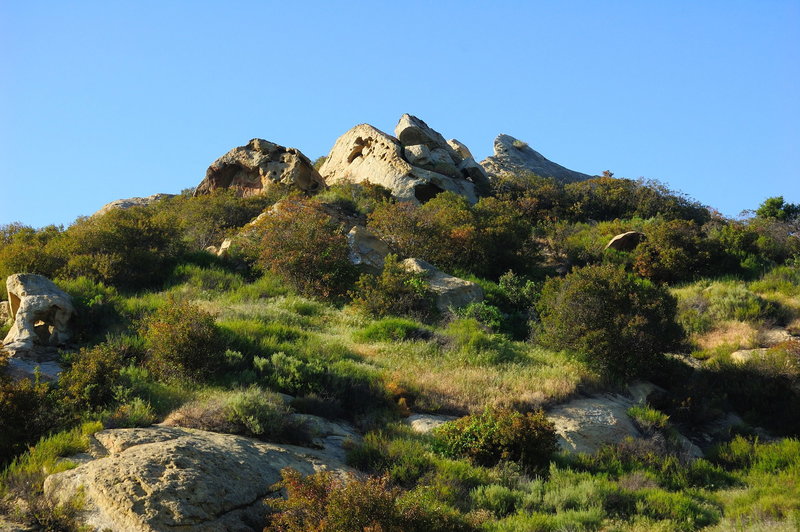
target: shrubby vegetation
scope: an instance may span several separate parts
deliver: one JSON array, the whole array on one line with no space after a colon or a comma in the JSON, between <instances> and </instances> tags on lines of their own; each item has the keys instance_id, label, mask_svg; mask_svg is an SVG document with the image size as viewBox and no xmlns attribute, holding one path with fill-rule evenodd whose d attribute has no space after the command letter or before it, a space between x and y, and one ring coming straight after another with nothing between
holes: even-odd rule
<instances>
[{"instance_id":1,"label":"shrubby vegetation","mask_svg":"<svg viewBox=\"0 0 800 532\"><path fill-rule=\"evenodd\" d=\"M383 187L341 183L309 199L278 185L262 196L239 198L225 191L195 198L186 193L153 204L80 219L68 227L29 228L15 223L0 228L0 274L31 272L46 275L73 296L76 308L76 349L61 354L65 370L58 384L0 378L0 460L7 468L0 478L0 496L7 512L19 496L33 501L25 519L53 529L74 527L74 508L49 506L40 497L45 472L71 466L61 458L86 449L88 435L101 428L145 426L159 422L303 444L309 438L292 413L305 412L350 421L366 434L363 443L350 450L349 463L367 475L342 479L324 473L304 478L287 470L282 483L289 499L274 503L269 530L679 530L756 528L775 523L791 528L800 524L797 489L800 424L800 347L787 340L741 362L732 353L757 346L772 328L800 332L800 244L797 206L775 197L764 202L749 219L730 220L657 183L606 176L565 186L533 175L505 176L476 205L448 192L420 206L393 201ZM648 378L666 390L648 406L636 406L628 413L650 437L605 448L592 456L558 454L554 431L540 407L637 377ZM486 298L452 313L436 313L425 279L399 268L399 259L413 256L482 285ZM364 222L394 249L380 274L367 273L350 265L344 228ZM699 430L733 410L743 418L702 460L687 461L670 439L674 430ZM419 435L398 421L413 410L462 415L429 435ZM605 249L613 235L632 230L643 232L645 240L630 252ZM239 234L224 258L203 251ZM764 429L785 439L765 443L756 437ZM239 233L250 220L271 207L271 212ZM288 405L275 392L295 396Z\"/></svg>"}]
</instances>

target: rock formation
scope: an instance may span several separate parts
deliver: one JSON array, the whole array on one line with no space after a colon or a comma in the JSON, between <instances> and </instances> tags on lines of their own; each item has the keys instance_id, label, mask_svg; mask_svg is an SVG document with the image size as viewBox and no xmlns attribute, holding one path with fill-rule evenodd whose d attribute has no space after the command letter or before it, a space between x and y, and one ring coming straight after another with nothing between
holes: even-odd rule
<instances>
[{"instance_id":1,"label":"rock formation","mask_svg":"<svg viewBox=\"0 0 800 532\"><path fill-rule=\"evenodd\" d=\"M207 171L205 179L195 188L195 196L206 194L218 189L234 189L238 195L245 196L260 194L272 184L277 183L294 186L305 192L315 192L325 188L325 182L307 157L295 148L287 148L262 139L252 139L247 145L235 148L213 162Z\"/></svg>"},{"instance_id":2,"label":"rock formation","mask_svg":"<svg viewBox=\"0 0 800 532\"><path fill-rule=\"evenodd\" d=\"M530 172L543 177L551 177L563 183L567 183L589 179L593 176L570 170L549 160L528 146L528 144L508 135L502 134L494 140L494 155L482 161L481 165L490 176L498 176L508 173L517 173Z\"/></svg>"},{"instance_id":3,"label":"rock formation","mask_svg":"<svg viewBox=\"0 0 800 532\"><path fill-rule=\"evenodd\" d=\"M357 125L338 139L319 171L329 184L344 181L360 182L367 181L386 186L398 200L424 203L442 191L451 191L463 195L474 203L480 193L488 190L488 179L482 168L470 157L466 158L461 155L439 134L418 118L404 114L395 129L397 139L367 124Z\"/></svg>"},{"instance_id":4,"label":"rock formation","mask_svg":"<svg viewBox=\"0 0 800 532\"><path fill-rule=\"evenodd\" d=\"M33 274L15 274L8 277L6 284L8 293L10 314L13 320L12 326L3 342L7 349L14 351L34 350L34 346L63 346L71 337L69 322L74 312L71 297L56 286L53 282L42 276Z\"/></svg>"},{"instance_id":5,"label":"rock formation","mask_svg":"<svg viewBox=\"0 0 800 532\"><path fill-rule=\"evenodd\" d=\"M65 501L82 493L83 509L81 520L93 530L146 531L180 530L198 532L225 530L259 530L263 528L267 510L262 499L273 494L272 486L280 479L280 469L289 466L307 475L323 469L345 472L347 468L321 451L288 445L278 445L238 436L188 429L165 427L105 430L93 435L91 452L77 468L48 476L44 485L45 495L54 501Z\"/></svg>"},{"instance_id":6,"label":"rock formation","mask_svg":"<svg viewBox=\"0 0 800 532\"><path fill-rule=\"evenodd\" d=\"M609 248L621 251L631 251L637 247L646 237L643 233L635 231L629 231L624 233L616 235L609 241L605 247L605 249L609 249Z\"/></svg>"},{"instance_id":7,"label":"rock formation","mask_svg":"<svg viewBox=\"0 0 800 532\"><path fill-rule=\"evenodd\" d=\"M174 197L173 194L158 193L147 197L138 197L123 199L119 199L106 204L91 216L96 216L104 214L115 209L124 209L141 206L145 207L167 198Z\"/></svg>"},{"instance_id":8,"label":"rock formation","mask_svg":"<svg viewBox=\"0 0 800 532\"><path fill-rule=\"evenodd\" d=\"M627 410L634 404L632 400L621 396L609 395L577 399L557 406L547 412L548 418L555 424L561 449L572 452L593 453L604 445L620 443L627 437L640 438L642 435L627 414Z\"/></svg>"},{"instance_id":9,"label":"rock formation","mask_svg":"<svg viewBox=\"0 0 800 532\"><path fill-rule=\"evenodd\" d=\"M364 227L359 225L354 225L347 234L347 240L350 250L349 257L351 262L356 265L362 265L371 270L379 272L383 269L384 259L390 253L389 246L370 231Z\"/></svg>"},{"instance_id":10,"label":"rock formation","mask_svg":"<svg viewBox=\"0 0 800 532\"><path fill-rule=\"evenodd\" d=\"M401 266L410 271L424 274L435 296L435 304L440 311L446 311L450 308L458 308L473 302L481 302L484 296L483 290L478 284L452 276L421 260L413 258L408 258L401 262Z\"/></svg>"}]
</instances>

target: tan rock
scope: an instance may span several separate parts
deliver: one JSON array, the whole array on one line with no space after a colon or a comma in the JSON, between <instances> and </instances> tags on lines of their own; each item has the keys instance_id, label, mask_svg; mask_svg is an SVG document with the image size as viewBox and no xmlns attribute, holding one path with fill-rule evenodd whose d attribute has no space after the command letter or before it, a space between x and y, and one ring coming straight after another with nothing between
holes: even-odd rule
<instances>
[{"instance_id":1,"label":"tan rock","mask_svg":"<svg viewBox=\"0 0 800 532\"><path fill-rule=\"evenodd\" d=\"M609 241L605 247L605 249L609 249L609 248L621 251L631 251L634 249L644 240L645 236L643 233L635 231L629 231L615 236Z\"/></svg>"},{"instance_id":2,"label":"tan rock","mask_svg":"<svg viewBox=\"0 0 800 532\"><path fill-rule=\"evenodd\" d=\"M473 302L481 302L484 296L483 290L478 284L455 277L444 272L424 261L414 258L408 258L401 262L401 266L410 271L424 274L435 296L435 302L438 309L444 312L451 308L461 307Z\"/></svg>"},{"instance_id":3,"label":"tan rock","mask_svg":"<svg viewBox=\"0 0 800 532\"><path fill-rule=\"evenodd\" d=\"M490 176L499 176L505 174L524 173L528 172L544 177L551 177L564 183L580 181L592 178L592 176L571 170L549 160L531 148L528 144L508 135L501 134L494 140L494 155L482 161L481 165Z\"/></svg>"},{"instance_id":4,"label":"tan rock","mask_svg":"<svg viewBox=\"0 0 800 532\"><path fill-rule=\"evenodd\" d=\"M769 350L766 348L758 348L754 349L750 349L738 350L730 354L731 361L738 364L743 364L755 359L762 359L766 357Z\"/></svg>"},{"instance_id":5,"label":"tan rock","mask_svg":"<svg viewBox=\"0 0 800 532\"><path fill-rule=\"evenodd\" d=\"M339 138L319 171L329 184L346 181L357 183L366 181L387 187L398 200L416 203L424 203L443 191L451 191L464 196L473 203L477 201L474 184L464 179L452 177L410 164L405 158L405 148L397 139L367 124L362 124L354 127Z\"/></svg>"},{"instance_id":6,"label":"tan rock","mask_svg":"<svg viewBox=\"0 0 800 532\"><path fill-rule=\"evenodd\" d=\"M133 207L145 207L161 201L175 196L172 194L159 193L146 197L138 197L123 199L119 199L106 204L91 216L98 216L115 209L125 209Z\"/></svg>"},{"instance_id":7,"label":"tan rock","mask_svg":"<svg viewBox=\"0 0 800 532\"><path fill-rule=\"evenodd\" d=\"M47 477L44 484L45 495L53 500L64 501L82 492L84 500L83 522L92 530L144 532L171 530L198 532L226 530L260 530L265 524L266 509L262 500L273 493L271 488L280 478L280 469L289 466L307 475L323 469L338 471L348 470L338 461L327 457L324 452L295 446L271 444L243 437L181 428L151 427L147 428L104 430L94 436L94 459L73 469Z\"/></svg>"},{"instance_id":8,"label":"tan rock","mask_svg":"<svg viewBox=\"0 0 800 532\"><path fill-rule=\"evenodd\" d=\"M247 145L235 148L213 162L207 171L205 179L199 184L195 191L195 196L206 194L218 189L232 189L242 196L256 195L262 193L274 182L294 186L306 192L315 192L325 187L325 182L307 157L295 148L287 148L262 139L252 139Z\"/></svg>"},{"instance_id":9,"label":"tan rock","mask_svg":"<svg viewBox=\"0 0 800 532\"><path fill-rule=\"evenodd\" d=\"M451 139L446 142L462 159L475 159L468 147L459 141L455 139Z\"/></svg>"},{"instance_id":10,"label":"tan rock","mask_svg":"<svg viewBox=\"0 0 800 532\"><path fill-rule=\"evenodd\" d=\"M347 234L347 240L350 251L349 257L351 262L356 265L362 265L374 271L379 271L383 269L384 259L390 252L388 245L363 226L354 225Z\"/></svg>"},{"instance_id":11,"label":"tan rock","mask_svg":"<svg viewBox=\"0 0 800 532\"><path fill-rule=\"evenodd\" d=\"M6 283L9 300L9 312L13 320L12 326L3 342L7 349L14 351L32 350L35 345L44 346L63 346L71 339L70 320L74 312L71 297L60 289L51 281L43 276L32 274L15 274L8 277Z\"/></svg>"},{"instance_id":12,"label":"tan rock","mask_svg":"<svg viewBox=\"0 0 800 532\"><path fill-rule=\"evenodd\" d=\"M425 434L429 433L438 427L449 421L457 419L456 416L416 413L418 414L413 414L404 420L415 432Z\"/></svg>"},{"instance_id":13,"label":"tan rock","mask_svg":"<svg viewBox=\"0 0 800 532\"><path fill-rule=\"evenodd\" d=\"M0 325L5 324L11 320L10 306L8 301L0 301Z\"/></svg>"},{"instance_id":14,"label":"tan rock","mask_svg":"<svg viewBox=\"0 0 800 532\"><path fill-rule=\"evenodd\" d=\"M634 404L630 399L615 395L605 395L596 397L576 399L550 409L546 415L555 425L561 449L569 452L594 453L604 445L620 443L628 437L638 438L642 436L626 411Z\"/></svg>"}]
</instances>

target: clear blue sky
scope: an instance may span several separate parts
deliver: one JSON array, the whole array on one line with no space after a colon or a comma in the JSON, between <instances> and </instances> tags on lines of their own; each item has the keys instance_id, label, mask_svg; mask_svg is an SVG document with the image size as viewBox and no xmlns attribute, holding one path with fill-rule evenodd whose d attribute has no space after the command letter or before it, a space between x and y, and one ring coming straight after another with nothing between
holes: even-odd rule
<instances>
[{"instance_id":1,"label":"clear blue sky","mask_svg":"<svg viewBox=\"0 0 800 532\"><path fill-rule=\"evenodd\" d=\"M226 2L184 1L88 2L0 0L0 183L3 191L0 224L18 220L31 225L66 224L114 199L178 191L198 184L212 160L255 136L300 149L312 159L327 153L339 134L364 121L390 133L402 112L414 113L448 138L459 138L481 159L490 154L494 136L504 132L522 139L553 161L592 175L610 169L619 177L653 177L731 216L758 205L766 196L781 195L800 203L800 5L799 1L541 2L410 1Z\"/></svg>"}]
</instances>

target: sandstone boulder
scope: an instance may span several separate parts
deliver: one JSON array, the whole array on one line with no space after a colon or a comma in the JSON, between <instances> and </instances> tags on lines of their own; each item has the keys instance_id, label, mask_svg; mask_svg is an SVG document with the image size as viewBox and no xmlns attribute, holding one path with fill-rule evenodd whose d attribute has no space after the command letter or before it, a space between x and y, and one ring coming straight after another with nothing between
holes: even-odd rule
<instances>
[{"instance_id":1,"label":"sandstone boulder","mask_svg":"<svg viewBox=\"0 0 800 532\"><path fill-rule=\"evenodd\" d=\"M451 308L461 307L473 302L481 302L484 296L483 290L478 284L455 277L444 272L424 261L414 258L408 258L400 263L406 270L424 274L435 296L435 302L438 309L444 312Z\"/></svg>"},{"instance_id":2,"label":"sandstone boulder","mask_svg":"<svg viewBox=\"0 0 800 532\"><path fill-rule=\"evenodd\" d=\"M247 145L235 148L213 162L207 171L205 179L195 189L195 196L207 194L217 189L233 189L238 195L247 196L260 194L272 184L277 183L294 186L305 192L315 192L325 187L325 182L307 157L295 148L287 148L262 139L252 139Z\"/></svg>"},{"instance_id":3,"label":"sandstone boulder","mask_svg":"<svg viewBox=\"0 0 800 532\"><path fill-rule=\"evenodd\" d=\"M51 281L43 276L32 274L15 274L8 277L6 283L9 300L9 312L14 322L3 342L7 349L11 352L33 350L35 346L63 346L71 339L70 320L74 312L71 297L60 289Z\"/></svg>"},{"instance_id":4,"label":"sandstone boulder","mask_svg":"<svg viewBox=\"0 0 800 532\"><path fill-rule=\"evenodd\" d=\"M307 475L323 469L344 472L347 468L321 451L286 445L276 445L238 436L171 427L149 428L104 430L95 434L93 440L92 459L73 469L46 477L44 487L45 495L54 501L63 501L82 493L84 501L82 519L90 530L146 531L180 530L190 532L229 530L262 530L267 509L262 499L273 494L272 487L280 478L280 469L289 466Z\"/></svg>"},{"instance_id":5,"label":"sandstone boulder","mask_svg":"<svg viewBox=\"0 0 800 532\"><path fill-rule=\"evenodd\" d=\"M519 173L530 172L543 177L551 177L561 182L566 183L591 179L592 176L568 169L549 160L531 148L528 144L508 135L502 134L494 140L494 155L482 161L481 165L491 177L509 173Z\"/></svg>"},{"instance_id":6,"label":"sandstone boulder","mask_svg":"<svg viewBox=\"0 0 800 532\"><path fill-rule=\"evenodd\" d=\"M351 262L356 265L362 265L373 271L380 271L383 269L384 259L390 252L388 245L363 226L354 225L347 234L347 240L350 250L349 257Z\"/></svg>"},{"instance_id":7,"label":"sandstone boulder","mask_svg":"<svg viewBox=\"0 0 800 532\"><path fill-rule=\"evenodd\" d=\"M466 145L455 139L451 139L446 142L462 159L474 159L473 155Z\"/></svg>"},{"instance_id":8,"label":"sandstone boulder","mask_svg":"<svg viewBox=\"0 0 800 532\"><path fill-rule=\"evenodd\" d=\"M158 193L147 197L138 197L123 199L119 199L106 204L91 216L98 216L115 209L125 209L133 207L145 207L168 198L174 197L173 194Z\"/></svg>"},{"instance_id":9,"label":"sandstone boulder","mask_svg":"<svg viewBox=\"0 0 800 532\"><path fill-rule=\"evenodd\" d=\"M635 403L624 396L610 395L576 399L550 409L547 413L548 418L555 424L561 449L569 452L593 453L605 445L620 443L628 437L638 438L643 436L627 414L627 410Z\"/></svg>"},{"instance_id":10,"label":"sandstone boulder","mask_svg":"<svg viewBox=\"0 0 800 532\"><path fill-rule=\"evenodd\" d=\"M405 423L409 425L415 432L425 434L429 433L438 427L449 421L457 419L456 416L417 413L411 415L405 419Z\"/></svg>"},{"instance_id":11,"label":"sandstone boulder","mask_svg":"<svg viewBox=\"0 0 800 532\"><path fill-rule=\"evenodd\" d=\"M467 163L463 170L464 159L437 133L420 120L409 115L403 115L396 129L397 134L401 136L400 140L366 124L359 125L339 137L319 171L329 184L345 181L358 183L366 181L386 187L401 201L424 203L443 191L451 191L466 197L473 203L477 201L476 187L484 186L481 180L486 174L479 174Z\"/></svg>"},{"instance_id":12,"label":"sandstone boulder","mask_svg":"<svg viewBox=\"0 0 800 532\"><path fill-rule=\"evenodd\" d=\"M605 249L613 249L621 251L631 251L634 249L644 240L645 236L643 233L635 231L629 231L624 233L616 235L609 241L605 247Z\"/></svg>"},{"instance_id":13,"label":"sandstone boulder","mask_svg":"<svg viewBox=\"0 0 800 532\"><path fill-rule=\"evenodd\" d=\"M10 306L8 301L0 301L0 324L5 324L11 320Z\"/></svg>"}]
</instances>

